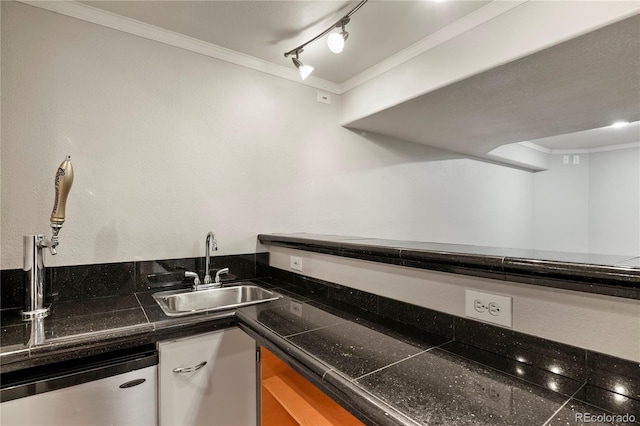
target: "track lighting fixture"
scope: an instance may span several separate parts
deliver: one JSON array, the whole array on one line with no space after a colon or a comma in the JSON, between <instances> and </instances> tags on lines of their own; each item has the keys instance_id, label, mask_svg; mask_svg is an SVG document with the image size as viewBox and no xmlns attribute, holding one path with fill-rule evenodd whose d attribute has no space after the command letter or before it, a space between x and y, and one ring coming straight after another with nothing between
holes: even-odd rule
<instances>
[{"instance_id":1,"label":"track lighting fixture","mask_svg":"<svg viewBox=\"0 0 640 426\"><path fill-rule=\"evenodd\" d=\"M301 79L304 80L311 74L314 69L314 67L308 65L304 65L299 59L299 54L304 50L300 49L295 52L295 56L292 60L294 64L299 71L301 76Z\"/></svg>"},{"instance_id":2,"label":"track lighting fixture","mask_svg":"<svg viewBox=\"0 0 640 426\"><path fill-rule=\"evenodd\" d=\"M294 55L296 56L292 59L294 64L299 71L303 80L313 71L313 67L303 64L299 59L299 54L303 53L303 48L309 44L323 37L328 34L336 28L341 28L341 32L331 34L328 38L328 45L331 51L335 53L339 53L343 50L345 42L350 34L345 29L345 25L350 22L350 17L365 4L369 0L361 0L354 8L341 18L337 22L327 29L313 38L297 47L289 51L284 53L285 58Z\"/></svg>"},{"instance_id":3,"label":"track lighting fixture","mask_svg":"<svg viewBox=\"0 0 640 426\"><path fill-rule=\"evenodd\" d=\"M341 53L344 48L345 41L348 39L349 33L345 31L345 26L350 20L350 18L344 18L337 27L341 26L342 30L341 33L331 33L328 37L327 42L330 50L335 53Z\"/></svg>"}]
</instances>

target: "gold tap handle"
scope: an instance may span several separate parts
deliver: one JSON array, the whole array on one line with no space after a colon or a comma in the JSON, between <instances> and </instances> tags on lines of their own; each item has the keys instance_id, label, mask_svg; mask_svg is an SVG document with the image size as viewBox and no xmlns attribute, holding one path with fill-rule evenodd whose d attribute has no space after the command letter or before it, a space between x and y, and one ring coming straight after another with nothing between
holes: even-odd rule
<instances>
[{"instance_id":1,"label":"gold tap handle","mask_svg":"<svg viewBox=\"0 0 640 426\"><path fill-rule=\"evenodd\" d=\"M50 219L52 227L60 228L65 220L65 210L67 198L72 185L74 176L73 169L70 159L68 155L65 160L60 164L55 177L55 198L54 205Z\"/></svg>"}]
</instances>

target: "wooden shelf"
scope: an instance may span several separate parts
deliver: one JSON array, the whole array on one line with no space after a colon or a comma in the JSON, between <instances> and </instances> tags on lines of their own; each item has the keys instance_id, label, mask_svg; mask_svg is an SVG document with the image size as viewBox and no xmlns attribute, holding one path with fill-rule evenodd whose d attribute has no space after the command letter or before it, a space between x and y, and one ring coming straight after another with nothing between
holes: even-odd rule
<instances>
[{"instance_id":1,"label":"wooden shelf","mask_svg":"<svg viewBox=\"0 0 640 426\"><path fill-rule=\"evenodd\" d=\"M261 408L261 426L299 426L299 423L289 415L282 405L268 392L263 385L261 395L262 399Z\"/></svg>"},{"instance_id":2,"label":"wooden shelf","mask_svg":"<svg viewBox=\"0 0 640 426\"><path fill-rule=\"evenodd\" d=\"M305 426L362 426L361 422L321 391L279 360L272 354L262 348L263 353L262 358L263 372L262 387L263 391L262 402L263 411L262 416L262 426L300 425ZM283 416L282 409L288 417ZM290 423L291 419L295 423Z\"/></svg>"}]
</instances>

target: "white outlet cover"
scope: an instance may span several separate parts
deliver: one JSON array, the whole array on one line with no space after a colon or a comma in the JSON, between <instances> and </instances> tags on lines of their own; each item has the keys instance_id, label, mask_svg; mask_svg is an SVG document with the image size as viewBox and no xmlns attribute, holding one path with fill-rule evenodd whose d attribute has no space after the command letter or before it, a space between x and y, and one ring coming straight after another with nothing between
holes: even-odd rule
<instances>
[{"instance_id":1,"label":"white outlet cover","mask_svg":"<svg viewBox=\"0 0 640 426\"><path fill-rule=\"evenodd\" d=\"M302 259L301 257L291 256L290 261L290 268L298 271L302 271Z\"/></svg>"},{"instance_id":2,"label":"white outlet cover","mask_svg":"<svg viewBox=\"0 0 640 426\"><path fill-rule=\"evenodd\" d=\"M327 93L317 91L317 102L328 104L331 104L331 95Z\"/></svg>"},{"instance_id":3,"label":"white outlet cover","mask_svg":"<svg viewBox=\"0 0 640 426\"><path fill-rule=\"evenodd\" d=\"M481 292L466 289L465 292L465 316L476 319L481 321L499 325L506 327L512 328L512 297ZM499 311L497 315L492 314L488 308L491 303L495 303L499 307ZM474 307L477 300L488 309L479 310Z\"/></svg>"}]
</instances>

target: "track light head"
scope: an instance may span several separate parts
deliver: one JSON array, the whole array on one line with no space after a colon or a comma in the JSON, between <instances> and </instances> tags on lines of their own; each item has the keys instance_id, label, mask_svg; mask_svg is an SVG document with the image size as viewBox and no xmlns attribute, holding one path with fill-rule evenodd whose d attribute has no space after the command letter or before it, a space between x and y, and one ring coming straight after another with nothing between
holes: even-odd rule
<instances>
[{"instance_id":1,"label":"track light head","mask_svg":"<svg viewBox=\"0 0 640 426\"><path fill-rule=\"evenodd\" d=\"M314 68L314 67L308 65L304 65L299 59L298 56L300 52L301 51L296 51L295 54L296 55L292 60L297 69L299 70L300 74L302 80L304 80L313 72Z\"/></svg>"},{"instance_id":2,"label":"track light head","mask_svg":"<svg viewBox=\"0 0 640 426\"><path fill-rule=\"evenodd\" d=\"M349 34L345 29L345 25L349 23L352 15L358 11L368 0L361 0L358 4L339 20L334 24L316 36L295 48L284 53L285 58L294 55L296 56L292 59L294 64L299 71L302 79L306 79L314 69L313 67L303 64L299 59L299 54L303 53L303 48L308 45L329 34L328 40L329 47L334 53L339 53L343 50L345 42L349 36ZM330 34L335 28L341 28L341 32Z\"/></svg>"},{"instance_id":3,"label":"track light head","mask_svg":"<svg viewBox=\"0 0 640 426\"><path fill-rule=\"evenodd\" d=\"M331 33L328 37L327 42L330 50L335 53L340 53L343 51L345 42L350 34L345 30L345 26L350 20L349 18L345 18L336 25L336 27L341 27L342 31L339 33Z\"/></svg>"},{"instance_id":4,"label":"track light head","mask_svg":"<svg viewBox=\"0 0 640 426\"><path fill-rule=\"evenodd\" d=\"M327 40L328 46L330 50L334 53L340 53L343 51L346 39L348 38L348 32L344 31L341 33L334 33L330 34Z\"/></svg>"}]
</instances>

